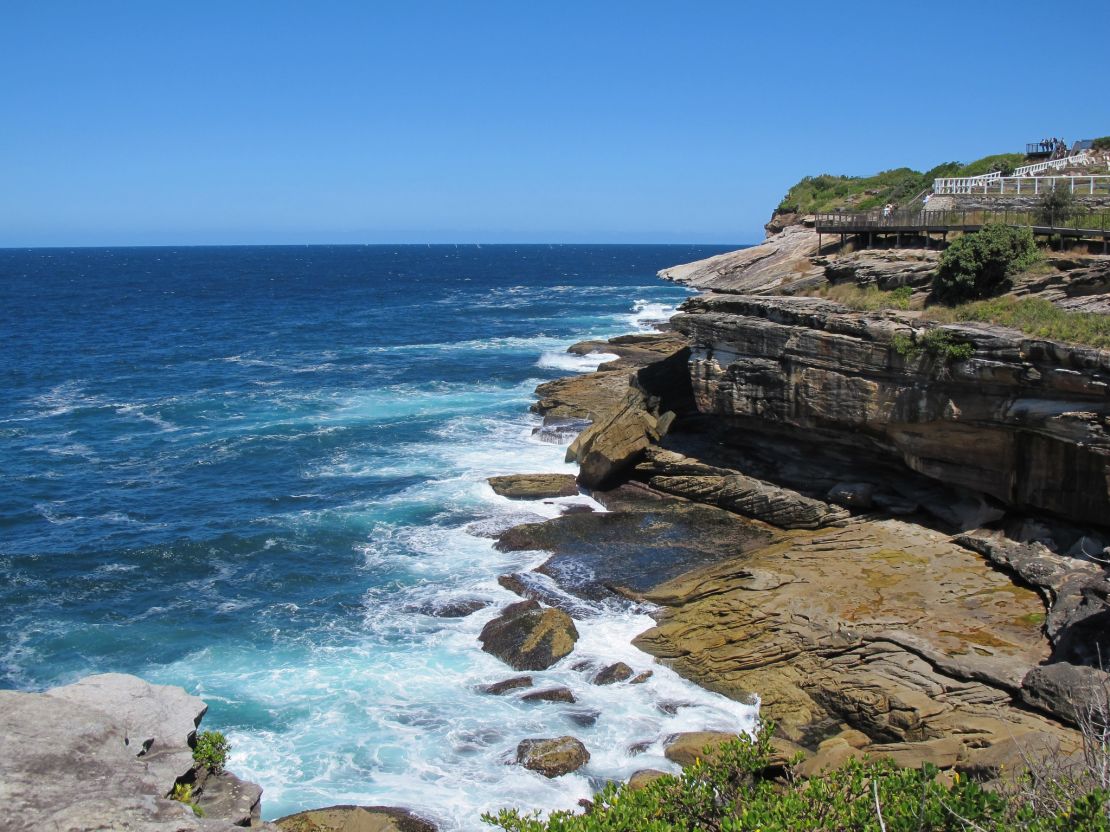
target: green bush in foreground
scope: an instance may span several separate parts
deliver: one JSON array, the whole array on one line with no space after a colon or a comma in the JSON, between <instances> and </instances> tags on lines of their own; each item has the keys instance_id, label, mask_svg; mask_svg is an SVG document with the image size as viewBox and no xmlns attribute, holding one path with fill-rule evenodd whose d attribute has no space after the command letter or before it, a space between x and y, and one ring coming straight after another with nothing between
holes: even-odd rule
<instances>
[{"instance_id":1,"label":"green bush in foreground","mask_svg":"<svg viewBox=\"0 0 1110 832\"><path fill-rule=\"evenodd\" d=\"M959 777L951 787L937 781L937 770L929 765L917 770L900 769L888 760L855 761L807 780L771 779L769 773L771 728L767 725L754 740L742 739L707 751L704 759L685 769L681 775L662 777L636 792L623 785L609 784L596 796L593 808L585 814L554 812L547 821L509 809L482 819L508 832L633 832L800 832L806 830L834 832L1010 832L1107 832L1107 794L1096 792L1070 804L1060 812L1040 815L1014 798L989 792L973 781Z\"/></svg>"},{"instance_id":2,"label":"green bush in foreground","mask_svg":"<svg viewBox=\"0 0 1110 832\"><path fill-rule=\"evenodd\" d=\"M196 763L204 766L212 772L217 774L222 772L226 764L227 758L230 751L230 746L226 738L220 731L204 731L197 735L196 745L193 750L193 758Z\"/></svg>"},{"instance_id":3,"label":"green bush in foreground","mask_svg":"<svg viewBox=\"0 0 1110 832\"><path fill-rule=\"evenodd\" d=\"M1017 228L1001 225L986 225L979 231L965 235L954 241L942 254L933 286L936 297L944 303L951 304L993 296L1007 288L1011 275L1034 264L1040 256L1029 228Z\"/></svg>"}]
</instances>

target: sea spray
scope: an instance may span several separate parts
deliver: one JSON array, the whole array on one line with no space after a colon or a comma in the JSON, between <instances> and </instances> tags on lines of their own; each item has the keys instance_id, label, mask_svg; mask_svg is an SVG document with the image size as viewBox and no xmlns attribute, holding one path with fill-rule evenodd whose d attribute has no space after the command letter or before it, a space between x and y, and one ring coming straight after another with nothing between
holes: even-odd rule
<instances>
[{"instance_id":1,"label":"sea spray","mask_svg":"<svg viewBox=\"0 0 1110 832\"><path fill-rule=\"evenodd\" d=\"M498 552L492 536L517 521L555 516L563 503L590 500L510 501L494 495L485 478L513 472L574 471L562 461L565 448L532 434L539 421L527 413L536 383L591 368L608 356L565 354L574 341L646 330L686 296L685 290L651 279L657 268L715 253L707 247L453 247L329 247L52 252L0 252L0 336L8 394L0 404L0 459L11 486L0 495L0 673L7 686L38 688L102 670L129 672L196 691L212 705L205 725L229 733L234 770L263 784L265 817L334 803L402 804L424 811L450 829L480 829L479 812L505 805L544 810L572 807L605 780L664 765L661 742L674 732L703 728L743 729L753 709L694 688L632 647L630 638L651 625L648 608L621 602L585 605L575 654L537 677L537 684L571 686L580 702L572 706L482 695L477 687L514 673L478 648L476 635L501 605L518 599L496 583L501 573L532 569L546 558L541 552ZM594 755L586 770L551 781L509 763L520 738L579 735ZM597 687L571 665L586 660L596 667L618 660L655 673L645 685ZM427 614L430 604L461 599L489 603L471 616L449 619ZM112 326L90 326L87 309L107 310Z\"/></svg>"}]
</instances>

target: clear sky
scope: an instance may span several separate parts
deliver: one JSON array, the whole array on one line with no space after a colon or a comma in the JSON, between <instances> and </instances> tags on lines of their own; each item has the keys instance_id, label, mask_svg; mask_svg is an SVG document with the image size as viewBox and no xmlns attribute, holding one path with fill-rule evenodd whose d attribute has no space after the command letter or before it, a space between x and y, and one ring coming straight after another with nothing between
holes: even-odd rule
<instances>
[{"instance_id":1,"label":"clear sky","mask_svg":"<svg viewBox=\"0 0 1110 832\"><path fill-rule=\"evenodd\" d=\"M151 2L0 0L0 246L324 242L756 242L771 210L789 186L803 175L825 172L861 174L904 165L919 167L1017 149L1046 135L1081 138L1110 134L1107 44L1110 3L930 2L529 2L339 2Z\"/></svg>"}]
</instances>

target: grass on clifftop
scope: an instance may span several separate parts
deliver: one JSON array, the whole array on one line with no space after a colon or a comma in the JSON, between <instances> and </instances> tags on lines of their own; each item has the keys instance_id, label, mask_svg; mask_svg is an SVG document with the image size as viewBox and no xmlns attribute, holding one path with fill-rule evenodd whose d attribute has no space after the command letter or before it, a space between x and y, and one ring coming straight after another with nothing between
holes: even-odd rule
<instances>
[{"instance_id":1,"label":"grass on clifftop","mask_svg":"<svg viewBox=\"0 0 1110 832\"><path fill-rule=\"evenodd\" d=\"M1110 316L1100 314L1068 311L1040 298L1003 296L954 306L930 306L921 313L926 319L940 323L980 322L1013 328L1033 337L1110 350ZM886 292L874 286L861 287L854 284L838 284L818 289L812 295L823 297L857 311L904 310L921 310L924 304L924 294L913 297L913 292L908 286Z\"/></svg>"},{"instance_id":2,"label":"grass on clifftop","mask_svg":"<svg viewBox=\"0 0 1110 832\"><path fill-rule=\"evenodd\" d=\"M1021 164L1025 157L1020 154L995 154L964 165L958 162L947 162L922 173L906 167L889 170L865 177L838 176L826 174L806 177L792 187L777 207L777 213L812 213L840 210L853 211L867 211L890 202L899 205L931 186L935 178L942 177L975 176L997 170L1008 171Z\"/></svg>"},{"instance_id":3,"label":"grass on clifftop","mask_svg":"<svg viewBox=\"0 0 1110 832\"><path fill-rule=\"evenodd\" d=\"M982 322L1015 328L1030 336L1110 350L1110 316L1091 313L1073 312L1059 308L1047 300L1032 297L1018 298L1004 296L950 307L931 307L924 313L929 319L945 323L970 322Z\"/></svg>"}]
</instances>

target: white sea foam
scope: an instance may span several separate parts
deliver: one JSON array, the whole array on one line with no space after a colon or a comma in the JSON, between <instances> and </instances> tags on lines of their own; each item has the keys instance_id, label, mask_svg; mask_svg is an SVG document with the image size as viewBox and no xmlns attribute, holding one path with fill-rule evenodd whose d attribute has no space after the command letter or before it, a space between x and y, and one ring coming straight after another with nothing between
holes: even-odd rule
<instances>
[{"instance_id":1,"label":"white sea foam","mask_svg":"<svg viewBox=\"0 0 1110 832\"><path fill-rule=\"evenodd\" d=\"M684 730L750 730L757 709L697 688L631 645L633 637L654 625L645 607L623 602L593 603L577 600L579 640L574 653L548 670L532 673L537 687L568 686L579 702L525 704L517 693L499 697L481 693L478 686L515 675L509 667L479 649L477 635L502 605L519 599L497 584L499 574L533 569L548 557L542 552L499 552L488 534L522 518L555 517L573 504L604 511L589 495L534 501L509 500L494 493L485 480L495 474L575 471L563 458L565 449L532 436L538 420L523 413L537 380L516 385L400 385L384 390L356 390L319 403L312 420L329 425L364 425L426 417L436 424L429 439L388 448L348 446L305 468L305 480L374 475L415 480L399 491L324 509L292 510L277 519L293 530L339 525L366 530L354 554L351 570L366 577L358 622L335 621L311 633L295 626L304 611L297 604L277 603L259 613L273 631L274 647L263 652L222 641L155 672L155 677L201 679L200 696L208 686L244 711L273 715L272 726L259 730L230 729L233 770L264 785L266 817L337 803L406 805L438 822L444 830L480 830L480 813L511 805L526 811L573 808L604 780L625 778L639 768L675 769L662 753L667 737ZM593 757L582 771L551 780L512 764L517 744L526 737L579 736ZM218 604L239 603L215 591L237 579L231 567L217 565L207 574L185 582L182 593ZM618 660L654 674L644 685L595 686L590 681L595 670ZM487 607L463 618L437 618L428 611L461 600L490 602ZM535 338L523 350L565 356L566 341L538 346ZM629 315L645 322L666 314L645 301ZM504 419L506 407L518 407L519 416Z\"/></svg>"},{"instance_id":2,"label":"white sea foam","mask_svg":"<svg viewBox=\"0 0 1110 832\"><path fill-rule=\"evenodd\" d=\"M612 353L594 351L583 355L550 350L544 352L536 363L536 366L547 369L555 369L563 371L581 373L594 372L600 364L619 358Z\"/></svg>"}]
</instances>

